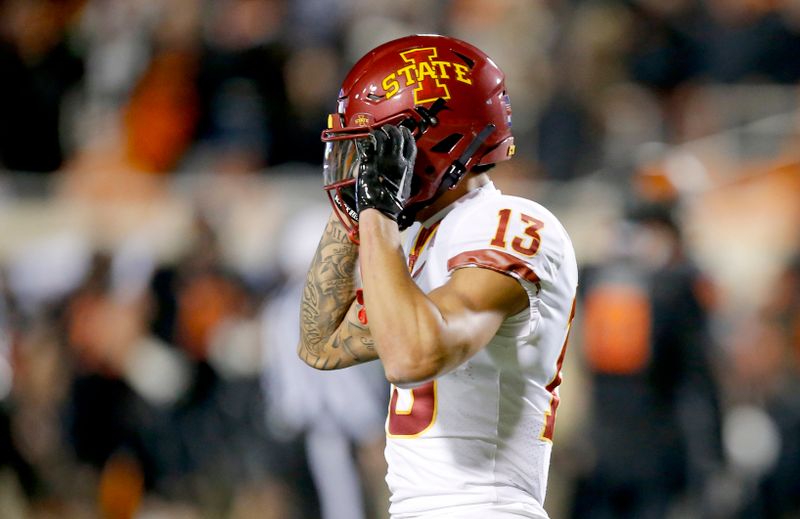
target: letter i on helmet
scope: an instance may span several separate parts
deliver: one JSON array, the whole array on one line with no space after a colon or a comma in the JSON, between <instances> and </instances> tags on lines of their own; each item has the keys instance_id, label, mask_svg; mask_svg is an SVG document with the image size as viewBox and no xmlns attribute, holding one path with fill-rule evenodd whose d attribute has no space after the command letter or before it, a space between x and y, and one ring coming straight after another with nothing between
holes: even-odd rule
<instances>
[{"instance_id":1,"label":"letter i on helmet","mask_svg":"<svg viewBox=\"0 0 800 519\"><path fill-rule=\"evenodd\" d=\"M323 169L324 185L336 214L348 230L351 240L357 243L358 214L356 208L354 189L359 160L355 140L366 137L371 130L387 124L403 125L412 130L417 147L411 197L398 221L402 230L411 225L417 212L435 201L442 193L458 184L466 172L477 166L487 165L511 158L514 153L514 141L511 131L511 109L503 73L489 57L474 46L454 38L437 35L413 35L388 42L370 51L358 61L345 78L339 93L337 112L328 116L328 126L322 133L322 139L326 144Z\"/></svg>"}]
</instances>

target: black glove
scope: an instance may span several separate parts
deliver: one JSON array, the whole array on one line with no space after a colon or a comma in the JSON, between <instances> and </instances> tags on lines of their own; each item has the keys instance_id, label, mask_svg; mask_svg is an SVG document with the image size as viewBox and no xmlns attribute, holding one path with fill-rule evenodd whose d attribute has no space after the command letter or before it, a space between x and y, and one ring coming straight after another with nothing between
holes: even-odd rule
<instances>
[{"instance_id":1,"label":"black glove","mask_svg":"<svg viewBox=\"0 0 800 519\"><path fill-rule=\"evenodd\" d=\"M375 208L396 221L410 196L411 184L417 151L414 139L409 128L385 125L379 129L371 131L369 136L357 141L360 160L356 191L358 213L368 208Z\"/></svg>"}]
</instances>

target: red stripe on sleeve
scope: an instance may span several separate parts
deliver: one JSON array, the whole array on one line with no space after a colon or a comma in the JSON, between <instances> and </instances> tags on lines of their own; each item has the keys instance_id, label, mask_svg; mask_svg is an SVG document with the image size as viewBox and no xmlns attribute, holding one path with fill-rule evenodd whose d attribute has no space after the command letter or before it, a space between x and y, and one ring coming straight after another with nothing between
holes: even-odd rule
<instances>
[{"instance_id":1,"label":"red stripe on sleeve","mask_svg":"<svg viewBox=\"0 0 800 519\"><path fill-rule=\"evenodd\" d=\"M502 251L486 249L463 252L448 260L447 266L448 271L467 266L474 266L491 269L502 273L511 274L519 278L524 279L536 285L538 290L540 290L540 280L538 276L530 267L517 257Z\"/></svg>"}]
</instances>

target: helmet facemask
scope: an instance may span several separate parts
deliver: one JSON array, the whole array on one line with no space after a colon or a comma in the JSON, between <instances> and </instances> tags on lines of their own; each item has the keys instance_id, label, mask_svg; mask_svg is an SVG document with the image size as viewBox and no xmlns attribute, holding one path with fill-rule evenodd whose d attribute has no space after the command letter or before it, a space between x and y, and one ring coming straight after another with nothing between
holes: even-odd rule
<instances>
[{"instance_id":1,"label":"helmet facemask","mask_svg":"<svg viewBox=\"0 0 800 519\"><path fill-rule=\"evenodd\" d=\"M358 244L358 215L356 203L355 188L356 179L361 160L355 138L329 140L326 144L323 165L324 188L337 217L344 226L351 241Z\"/></svg>"}]
</instances>

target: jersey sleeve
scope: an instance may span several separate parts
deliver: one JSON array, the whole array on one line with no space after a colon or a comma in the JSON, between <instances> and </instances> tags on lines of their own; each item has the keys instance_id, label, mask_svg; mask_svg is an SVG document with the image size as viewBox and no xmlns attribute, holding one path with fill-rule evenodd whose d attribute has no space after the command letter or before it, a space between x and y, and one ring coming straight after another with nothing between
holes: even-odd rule
<instances>
[{"instance_id":1,"label":"jersey sleeve","mask_svg":"<svg viewBox=\"0 0 800 519\"><path fill-rule=\"evenodd\" d=\"M543 286L555 280L563 258L565 235L563 228L556 218L543 207L527 200L513 197L501 197L482 204L461 215L452 231L448 233L447 260L447 269L449 273L461 268L476 267L489 269L517 278L532 296L538 294Z\"/></svg>"}]
</instances>

